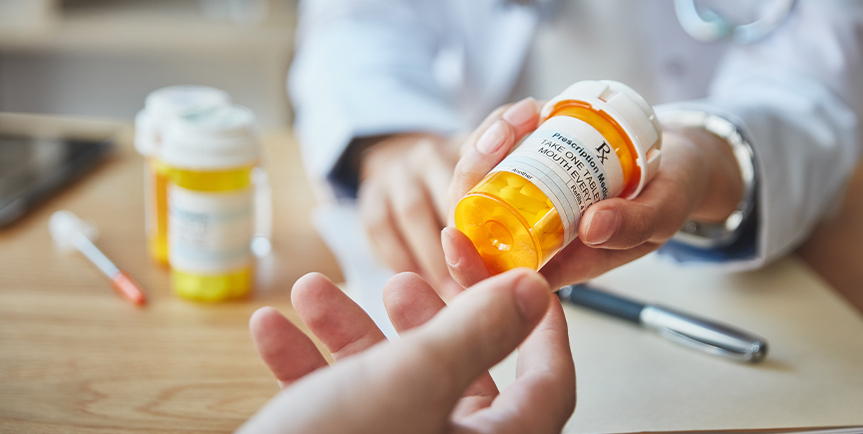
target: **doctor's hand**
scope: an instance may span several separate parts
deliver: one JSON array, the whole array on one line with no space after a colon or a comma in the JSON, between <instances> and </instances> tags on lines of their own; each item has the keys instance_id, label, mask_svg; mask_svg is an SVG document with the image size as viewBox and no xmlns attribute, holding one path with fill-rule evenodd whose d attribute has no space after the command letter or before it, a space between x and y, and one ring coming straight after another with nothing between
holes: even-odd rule
<instances>
[{"instance_id":1,"label":"doctor's hand","mask_svg":"<svg viewBox=\"0 0 863 434\"><path fill-rule=\"evenodd\" d=\"M658 173L635 199L612 198L590 206L582 217L578 229L579 237L550 260L540 271L554 288L590 279L654 251L670 239L688 219L704 222L722 222L729 216L743 196L743 183L736 160L729 145L721 138L701 129L674 129L664 125L662 162ZM529 98L516 104L504 112L496 111L476 130L466 144L463 156L457 164L449 193L450 209L497 164L504 158L521 139L537 127L539 112ZM487 273L477 251L466 236L454 228L446 228L442 233L442 242L447 262L453 277L462 284L473 282L478 274Z\"/></svg>"},{"instance_id":2,"label":"doctor's hand","mask_svg":"<svg viewBox=\"0 0 863 434\"><path fill-rule=\"evenodd\" d=\"M575 407L575 374L564 315L559 301L550 295L547 282L535 272L519 268L482 281L458 296L448 307L427 283L412 272L393 276L384 289L384 300L389 315L402 338L388 343L369 317L338 288L320 274L309 274L297 281L292 290L292 303L302 320L332 354L337 363L329 367L311 339L273 308L260 308L250 319L251 334L260 354L284 389L238 430L242 433L446 433L450 432L559 433ZM499 393L487 370L518 347L517 381Z\"/></svg>"},{"instance_id":3,"label":"doctor's hand","mask_svg":"<svg viewBox=\"0 0 863 434\"><path fill-rule=\"evenodd\" d=\"M440 243L440 231L447 222L448 203L446 194L459 154L458 146L450 140L432 134L412 133L387 136L370 146L363 154L360 164L360 187L358 195L360 215L376 255L390 268L397 272L411 271L421 274L445 299L449 299L462 289L449 275Z\"/></svg>"}]
</instances>

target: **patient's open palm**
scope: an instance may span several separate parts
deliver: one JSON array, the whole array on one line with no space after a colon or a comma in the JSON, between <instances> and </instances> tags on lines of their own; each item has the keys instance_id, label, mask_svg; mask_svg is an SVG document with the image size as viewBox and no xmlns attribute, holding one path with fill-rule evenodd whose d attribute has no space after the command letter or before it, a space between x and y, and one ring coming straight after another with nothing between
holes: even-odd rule
<instances>
[{"instance_id":1,"label":"patient's open palm","mask_svg":"<svg viewBox=\"0 0 863 434\"><path fill-rule=\"evenodd\" d=\"M292 302L302 320L332 354L337 363L329 366L314 344L301 330L272 308L262 308L254 314L249 325L260 355L281 383L283 390L242 427L240 432L393 433L492 432L559 433L575 406L575 375L562 308L555 297L550 297L547 283L536 273L522 268L483 281L456 297L448 308L429 285L414 273L397 274L385 287L384 300L391 319L402 339L389 343L364 311L326 278L314 273L301 278L293 287ZM499 393L487 370L519 347L517 382ZM480 271L473 279L485 278Z\"/></svg>"}]
</instances>

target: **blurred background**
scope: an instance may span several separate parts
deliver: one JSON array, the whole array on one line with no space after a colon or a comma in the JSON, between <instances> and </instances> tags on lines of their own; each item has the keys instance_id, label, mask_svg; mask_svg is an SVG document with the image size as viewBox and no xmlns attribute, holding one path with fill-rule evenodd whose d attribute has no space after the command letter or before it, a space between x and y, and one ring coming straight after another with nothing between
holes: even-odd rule
<instances>
[{"instance_id":1,"label":"blurred background","mask_svg":"<svg viewBox=\"0 0 863 434\"><path fill-rule=\"evenodd\" d=\"M93 116L131 119L142 106L147 93L165 86L179 84L209 85L229 92L235 102L253 109L264 128L290 124L291 115L285 87L296 19L296 0L0 0L0 111Z\"/></svg>"}]
</instances>

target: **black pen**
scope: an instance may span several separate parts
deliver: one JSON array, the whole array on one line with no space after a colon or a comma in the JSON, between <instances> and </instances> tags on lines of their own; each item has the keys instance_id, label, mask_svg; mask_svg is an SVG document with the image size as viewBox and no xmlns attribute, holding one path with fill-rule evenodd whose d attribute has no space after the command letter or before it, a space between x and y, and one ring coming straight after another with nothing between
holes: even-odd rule
<instances>
[{"instance_id":1,"label":"black pen","mask_svg":"<svg viewBox=\"0 0 863 434\"><path fill-rule=\"evenodd\" d=\"M680 344L709 353L740 361L758 363L766 357L768 349L767 340L730 326L658 305L641 303L605 291L592 288L584 283L562 287L558 293L559 299L626 320L657 332L662 336Z\"/></svg>"}]
</instances>

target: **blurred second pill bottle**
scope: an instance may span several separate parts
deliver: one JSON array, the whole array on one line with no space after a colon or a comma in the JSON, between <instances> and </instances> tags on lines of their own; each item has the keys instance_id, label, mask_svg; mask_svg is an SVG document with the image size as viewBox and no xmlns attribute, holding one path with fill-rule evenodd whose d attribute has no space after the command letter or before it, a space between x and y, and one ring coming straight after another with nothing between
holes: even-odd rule
<instances>
[{"instance_id":1,"label":"blurred second pill bottle","mask_svg":"<svg viewBox=\"0 0 863 434\"><path fill-rule=\"evenodd\" d=\"M168 265L167 224L167 203L166 188L168 180L166 167L160 163L158 156L162 144L164 132L168 124L182 113L191 109L197 109L229 104L231 99L227 92L212 87L196 85L178 85L159 89L150 93L146 99L144 108L137 115L135 121L135 147L140 154L145 157L144 169L145 177L145 227L149 255L154 262Z\"/></svg>"},{"instance_id":2,"label":"blurred second pill bottle","mask_svg":"<svg viewBox=\"0 0 863 434\"><path fill-rule=\"evenodd\" d=\"M168 174L168 256L171 269L171 282L174 292L184 298L205 301L219 301L244 296L252 290L254 278L253 259L250 246L254 230L254 188L252 184L252 174L260 155L259 134L254 114L247 108L236 105L223 105L184 112L168 125L159 157Z\"/></svg>"}]
</instances>

